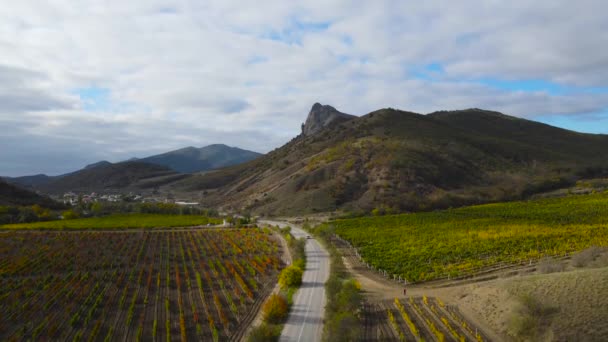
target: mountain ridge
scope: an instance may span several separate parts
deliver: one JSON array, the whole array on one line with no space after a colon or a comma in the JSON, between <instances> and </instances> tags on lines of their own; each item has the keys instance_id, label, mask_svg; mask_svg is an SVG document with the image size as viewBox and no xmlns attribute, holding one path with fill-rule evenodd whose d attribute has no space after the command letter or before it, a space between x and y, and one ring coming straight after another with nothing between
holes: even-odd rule
<instances>
[{"instance_id":1,"label":"mountain ridge","mask_svg":"<svg viewBox=\"0 0 608 342\"><path fill-rule=\"evenodd\" d=\"M317 133L326 127L350 120L355 119L356 116L340 112L330 105L323 105L319 103L314 103L307 117L301 128L303 136L310 136Z\"/></svg>"},{"instance_id":2,"label":"mountain ridge","mask_svg":"<svg viewBox=\"0 0 608 342\"><path fill-rule=\"evenodd\" d=\"M578 133L492 111L472 109L427 115L385 108L364 115L321 127L312 134L301 134L283 146L252 162L182 179L168 186L172 191L207 192L205 203L235 210L246 210L257 214L284 215L339 210L368 212L376 208L393 212L425 210L504 200L519 199L533 193L564 185L575 180L584 169L591 169L608 158L608 153L603 147L608 145L608 136Z\"/></svg>"},{"instance_id":3,"label":"mountain ridge","mask_svg":"<svg viewBox=\"0 0 608 342\"><path fill-rule=\"evenodd\" d=\"M262 155L256 152L246 150L221 144L213 144L200 148L190 146L176 150L143 158L132 158L124 162L112 163L105 160L89 164L79 170L55 176L49 176L44 174L16 177L2 177L8 182L26 188L46 190L57 187L47 186L49 183L60 184L62 183L57 181L62 178L71 176L85 170L99 170L100 167L110 167L113 165L121 165L132 162L143 163L169 168L176 172L187 173L200 172L232 165L251 160Z\"/></svg>"},{"instance_id":4,"label":"mountain ridge","mask_svg":"<svg viewBox=\"0 0 608 342\"><path fill-rule=\"evenodd\" d=\"M241 163L254 159L262 155L259 153L225 145L226 144L213 144L204 147L198 148L191 146L168 152L143 158L138 159L139 162L145 162L168 167L178 172L185 173L191 173L211 170Z\"/></svg>"}]
</instances>

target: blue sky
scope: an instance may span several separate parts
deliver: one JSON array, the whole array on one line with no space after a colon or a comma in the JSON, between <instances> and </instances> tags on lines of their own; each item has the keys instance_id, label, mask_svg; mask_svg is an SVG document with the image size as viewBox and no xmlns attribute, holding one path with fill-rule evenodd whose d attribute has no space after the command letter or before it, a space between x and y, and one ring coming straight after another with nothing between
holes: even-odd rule
<instances>
[{"instance_id":1,"label":"blue sky","mask_svg":"<svg viewBox=\"0 0 608 342\"><path fill-rule=\"evenodd\" d=\"M82 109L85 111L105 111L110 110L111 105L110 94L110 89L93 86L83 88L79 88L72 91L78 96L82 105Z\"/></svg>"},{"instance_id":2,"label":"blue sky","mask_svg":"<svg viewBox=\"0 0 608 342\"><path fill-rule=\"evenodd\" d=\"M484 2L470 0L409 2L390 0L366 2L308 0L249 2L226 0L168 2L163 0L142 1L59 0L52 3L25 0L1 6L0 12L3 28L0 33L0 145L19 150L19 154L7 153L0 154L0 175L60 174L103 159L115 161L144 156L184 147L223 143L262 152L270 151L296 136L313 102L329 104L344 112L359 115L387 106L422 113L445 109L484 108L583 132L608 133L608 23L605 19L608 3L598 0Z\"/></svg>"}]
</instances>

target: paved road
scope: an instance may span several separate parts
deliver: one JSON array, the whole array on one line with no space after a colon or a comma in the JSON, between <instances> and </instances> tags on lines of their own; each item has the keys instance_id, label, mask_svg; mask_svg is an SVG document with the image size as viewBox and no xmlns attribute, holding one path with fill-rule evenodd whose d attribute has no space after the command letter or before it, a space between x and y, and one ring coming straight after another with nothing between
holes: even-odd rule
<instances>
[{"instance_id":1,"label":"paved road","mask_svg":"<svg viewBox=\"0 0 608 342\"><path fill-rule=\"evenodd\" d=\"M314 239L308 239L306 245L305 250L307 258L306 269L303 275L303 281L302 285L294 297L294 303L287 321L282 332L280 341L289 342L308 342L321 341L323 326L324 309L326 304L325 289L324 285L329 276L329 253ZM289 224L292 227L292 235L297 238L306 237L307 233L295 225ZM289 225L283 222L267 221L263 221L266 223L283 227Z\"/></svg>"}]
</instances>

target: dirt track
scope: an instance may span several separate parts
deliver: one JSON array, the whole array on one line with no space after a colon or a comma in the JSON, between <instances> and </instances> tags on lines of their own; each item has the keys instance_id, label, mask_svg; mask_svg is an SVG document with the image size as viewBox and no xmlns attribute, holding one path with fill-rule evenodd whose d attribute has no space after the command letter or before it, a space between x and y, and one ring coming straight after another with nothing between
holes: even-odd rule
<instances>
[{"instance_id":1,"label":"dirt track","mask_svg":"<svg viewBox=\"0 0 608 342\"><path fill-rule=\"evenodd\" d=\"M587 268L573 267L571 257L564 257L552 260L561 266L562 272L543 274L542 265L528 264L508 267L503 266L485 269L474 277L462 279L434 281L407 286L407 298L403 294L404 285L386 278L363 264L351 249L337 244L343 256L344 264L360 283L367 300L366 334L367 340L394 340L396 336L390 335L396 331L388 322L387 310L392 311L396 321L405 332L405 322L399 320L398 313L392 303L396 297L407 303L412 296L417 304L422 296L426 296L431 303L443 302L446 306L434 305L439 314L434 316L446 318L451 326L460 325L456 315L452 321L450 315L442 315L444 308L455 309L468 326L479 329L485 340L498 341L509 341L512 328L509 324L511 318L520 315L522 296L527 295L538 299L543 305L557 311L545 327L540 327L542 338L565 340L603 340L608 332L608 325L604 319L608 313L608 277L605 277L607 270L608 251L604 251L603 260L601 256ZM419 320L415 325L428 332L428 324ZM431 304L420 308L433 310ZM407 311L412 309L404 303ZM465 340L472 339L470 333Z\"/></svg>"},{"instance_id":2,"label":"dirt track","mask_svg":"<svg viewBox=\"0 0 608 342\"><path fill-rule=\"evenodd\" d=\"M446 318L452 326L463 326L457 322L449 315L444 312L440 314L429 311L432 306L419 304L422 314L412 311L412 306L407 304L412 297L417 304L423 296L438 298L439 302L443 303L449 307L455 308L464 322L482 335L484 340L499 341L505 340L489 328L487 323L478 315L467 307L461 304L462 292L471 280L459 280L448 283L435 283L405 286L389 280L370 270L347 248L338 248L343 256L344 263L347 268L361 285L363 292L368 303L366 308L368 311L365 319L374 323L367 323L366 334L368 340L393 340L397 336L386 336L391 329L394 334L394 328L387 329L386 325L388 321L385 310L391 310L402 328L406 322L400 321L398 313L392 303L397 297L403 302L407 311L409 310L417 322L416 326L431 339L424 339L430 341L434 340L426 319L432 321L440 330L441 322L436 319ZM471 337L470 332L460 331L470 341ZM443 331L449 341L450 331ZM403 293L404 287L408 288L406 297ZM439 305L435 305L436 310L444 309Z\"/></svg>"}]
</instances>

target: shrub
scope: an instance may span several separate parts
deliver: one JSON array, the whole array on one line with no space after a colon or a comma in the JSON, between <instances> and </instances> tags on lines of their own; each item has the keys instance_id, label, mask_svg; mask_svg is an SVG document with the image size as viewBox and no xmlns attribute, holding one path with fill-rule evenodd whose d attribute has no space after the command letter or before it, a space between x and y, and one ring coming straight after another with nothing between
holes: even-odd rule
<instances>
[{"instance_id":1,"label":"shrub","mask_svg":"<svg viewBox=\"0 0 608 342\"><path fill-rule=\"evenodd\" d=\"M252 342L267 342L278 341L281 333L281 327L279 326L270 325L266 324L262 324L252 330L247 341Z\"/></svg>"},{"instance_id":2,"label":"shrub","mask_svg":"<svg viewBox=\"0 0 608 342\"><path fill-rule=\"evenodd\" d=\"M360 290L360 286L356 280L350 279L351 280L344 281L341 289L337 296L336 301L341 310L348 312L356 312L360 308L362 300L363 299Z\"/></svg>"},{"instance_id":3,"label":"shrub","mask_svg":"<svg viewBox=\"0 0 608 342\"><path fill-rule=\"evenodd\" d=\"M543 258L540 262L538 268L539 272L543 274L553 273L557 272L561 272L565 270L565 265L562 263L558 261L551 258Z\"/></svg>"},{"instance_id":4,"label":"shrub","mask_svg":"<svg viewBox=\"0 0 608 342\"><path fill-rule=\"evenodd\" d=\"M293 266L294 266L302 270L305 268L305 260L301 259L298 259L293 262Z\"/></svg>"},{"instance_id":5,"label":"shrub","mask_svg":"<svg viewBox=\"0 0 608 342\"><path fill-rule=\"evenodd\" d=\"M551 322L553 317L560 309L546 305L530 294L525 294L520 297L520 304L511 317L509 323L510 334L518 340L525 341L533 341L546 340L546 337L551 335Z\"/></svg>"},{"instance_id":6,"label":"shrub","mask_svg":"<svg viewBox=\"0 0 608 342\"><path fill-rule=\"evenodd\" d=\"M79 217L77 213L74 210L70 209L71 210L64 211L62 214L63 218L67 220L74 219L75 219Z\"/></svg>"},{"instance_id":7,"label":"shrub","mask_svg":"<svg viewBox=\"0 0 608 342\"><path fill-rule=\"evenodd\" d=\"M572 258L572 265L576 267L582 267L586 266L595 260L601 253L601 249L597 246L593 246L576 254Z\"/></svg>"},{"instance_id":8,"label":"shrub","mask_svg":"<svg viewBox=\"0 0 608 342\"><path fill-rule=\"evenodd\" d=\"M264 305L263 312L265 321L272 323L280 323L284 321L287 317L288 313L288 304L286 298L281 295L277 294L273 294Z\"/></svg>"},{"instance_id":9,"label":"shrub","mask_svg":"<svg viewBox=\"0 0 608 342\"><path fill-rule=\"evenodd\" d=\"M284 269L279 276L279 283L283 289L284 288L292 287L301 285L303 272L301 268L292 265Z\"/></svg>"},{"instance_id":10,"label":"shrub","mask_svg":"<svg viewBox=\"0 0 608 342\"><path fill-rule=\"evenodd\" d=\"M362 334L361 325L357 317L352 312L342 312L335 315L327 322L325 340L330 341L359 341Z\"/></svg>"}]
</instances>

